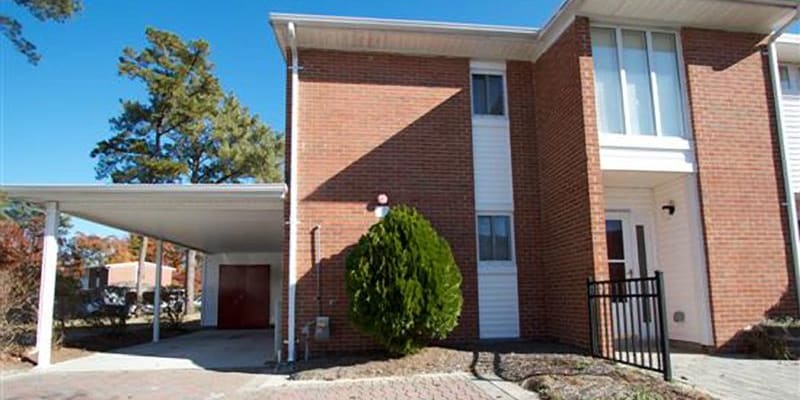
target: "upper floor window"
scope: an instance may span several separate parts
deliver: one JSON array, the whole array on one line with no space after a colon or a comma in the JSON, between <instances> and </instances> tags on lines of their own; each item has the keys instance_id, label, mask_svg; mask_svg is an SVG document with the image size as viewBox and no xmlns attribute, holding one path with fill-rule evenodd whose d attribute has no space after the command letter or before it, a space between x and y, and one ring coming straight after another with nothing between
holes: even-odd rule
<instances>
[{"instance_id":1,"label":"upper floor window","mask_svg":"<svg viewBox=\"0 0 800 400\"><path fill-rule=\"evenodd\" d=\"M685 135L685 123L683 93L679 68L677 38L675 33L616 28L592 27L591 32L594 67L598 128L600 133L679 137Z\"/></svg>"},{"instance_id":2,"label":"upper floor window","mask_svg":"<svg viewBox=\"0 0 800 400\"><path fill-rule=\"evenodd\" d=\"M781 87L783 91L787 91L792 89L792 84L789 69L789 67L785 65L781 65L779 68L779 72Z\"/></svg>"},{"instance_id":3,"label":"upper floor window","mask_svg":"<svg viewBox=\"0 0 800 400\"><path fill-rule=\"evenodd\" d=\"M486 115L503 116L505 113L504 108L504 87L502 75L488 74L472 74L472 103L474 115Z\"/></svg>"},{"instance_id":4,"label":"upper floor window","mask_svg":"<svg viewBox=\"0 0 800 400\"><path fill-rule=\"evenodd\" d=\"M509 215L478 215L479 261L512 261L511 233L511 220Z\"/></svg>"}]
</instances>

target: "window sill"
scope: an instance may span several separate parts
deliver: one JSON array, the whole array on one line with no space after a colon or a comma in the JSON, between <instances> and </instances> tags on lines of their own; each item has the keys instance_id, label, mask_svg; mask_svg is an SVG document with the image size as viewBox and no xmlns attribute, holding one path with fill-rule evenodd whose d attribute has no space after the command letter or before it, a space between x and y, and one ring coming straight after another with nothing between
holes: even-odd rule
<instances>
[{"instance_id":1,"label":"window sill","mask_svg":"<svg viewBox=\"0 0 800 400\"><path fill-rule=\"evenodd\" d=\"M670 150L679 150L686 151L691 150L691 145L690 140L682 137L663 137L634 135L612 134L599 134L599 143L601 147L613 147L620 148L643 149Z\"/></svg>"},{"instance_id":2,"label":"window sill","mask_svg":"<svg viewBox=\"0 0 800 400\"><path fill-rule=\"evenodd\" d=\"M517 271L516 265L512 262L484 261L478 261L478 272L482 274L499 275L515 275Z\"/></svg>"},{"instance_id":3,"label":"window sill","mask_svg":"<svg viewBox=\"0 0 800 400\"><path fill-rule=\"evenodd\" d=\"M506 127L509 123L508 119L504 116L477 115L476 115L472 115L472 123L474 126L495 127Z\"/></svg>"}]
</instances>

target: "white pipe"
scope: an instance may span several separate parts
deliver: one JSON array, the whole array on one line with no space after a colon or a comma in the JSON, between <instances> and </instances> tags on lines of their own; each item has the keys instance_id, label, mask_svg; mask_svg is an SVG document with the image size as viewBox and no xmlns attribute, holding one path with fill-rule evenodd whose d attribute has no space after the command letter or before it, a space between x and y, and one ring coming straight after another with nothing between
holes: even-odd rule
<instances>
[{"instance_id":1,"label":"white pipe","mask_svg":"<svg viewBox=\"0 0 800 400\"><path fill-rule=\"evenodd\" d=\"M299 88L299 74L298 57L296 43L296 28L294 22L288 22L288 29L290 40L291 62L291 93L290 150L289 195L290 199L289 210L289 243L288 288L288 303L287 328L288 350L287 360L290 364L295 362L295 307L297 256L297 245L298 239L297 235L298 223L297 213L298 205L298 138Z\"/></svg>"},{"instance_id":2,"label":"white pipe","mask_svg":"<svg viewBox=\"0 0 800 400\"><path fill-rule=\"evenodd\" d=\"M795 11L795 16L783 26L771 34L768 39L768 54L771 76L780 151L786 201L792 256L792 262L794 269L795 290L798 310L800 314L800 232L798 232L798 219L796 203L789 162L789 153L788 142L783 127L782 118L783 112L782 89L780 81L779 67L775 41L788 27L800 18L800 5Z\"/></svg>"},{"instance_id":3,"label":"white pipe","mask_svg":"<svg viewBox=\"0 0 800 400\"><path fill-rule=\"evenodd\" d=\"M159 239L157 242L156 253L156 257L154 291L154 303L153 326L152 340L154 343L159 341L160 337L160 326L161 304L161 282L162 270L163 248L163 241Z\"/></svg>"},{"instance_id":4,"label":"white pipe","mask_svg":"<svg viewBox=\"0 0 800 400\"><path fill-rule=\"evenodd\" d=\"M37 369L43 369L49 367L51 363L52 339L56 278L58 251L58 242L57 237L59 213L57 202L47 202L45 209L45 221L42 256L42 264L40 282L38 312L36 349L37 347Z\"/></svg>"}]
</instances>

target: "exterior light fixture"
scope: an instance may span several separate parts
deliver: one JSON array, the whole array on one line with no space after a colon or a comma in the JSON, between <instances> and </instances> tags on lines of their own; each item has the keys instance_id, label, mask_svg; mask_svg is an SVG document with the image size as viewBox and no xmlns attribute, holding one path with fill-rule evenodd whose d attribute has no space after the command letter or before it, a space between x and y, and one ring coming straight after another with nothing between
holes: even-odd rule
<instances>
[{"instance_id":1,"label":"exterior light fixture","mask_svg":"<svg viewBox=\"0 0 800 400\"><path fill-rule=\"evenodd\" d=\"M670 200L669 202L661 207L662 211L664 212L666 216L672 216L675 212L676 208L673 201Z\"/></svg>"},{"instance_id":2,"label":"exterior light fixture","mask_svg":"<svg viewBox=\"0 0 800 400\"><path fill-rule=\"evenodd\" d=\"M388 214L389 210L388 201L389 201L388 194L382 193L377 196L376 200L377 204L374 210L375 216L378 218L384 218Z\"/></svg>"}]
</instances>

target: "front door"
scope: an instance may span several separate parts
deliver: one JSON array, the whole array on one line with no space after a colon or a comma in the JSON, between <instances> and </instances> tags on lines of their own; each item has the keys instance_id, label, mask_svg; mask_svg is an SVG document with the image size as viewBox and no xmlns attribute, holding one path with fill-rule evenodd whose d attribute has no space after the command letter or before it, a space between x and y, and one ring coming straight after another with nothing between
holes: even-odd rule
<instances>
[{"instance_id":1,"label":"front door","mask_svg":"<svg viewBox=\"0 0 800 400\"><path fill-rule=\"evenodd\" d=\"M218 320L218 328L226 329L267 328L269 321L269 287L270 279L268 265L221 265L219 273Z\"/></svg>"},{"instance_id":2,"label":"front door","mask_svg":"<svg viewBox=\"0 0 800 400\"><path fill-rule=\"evenodd\" d=\"M651 319L651 305L636 295L641 294L646 287L633 279L649 276L649 265L648 261L652 254L649 250L648 227L643 221L633 219L630 212L606 212L606 235L609 276L612 282L611 291L612 314L613 324L622 329L615 329L612 333L616 341L622 340L637 336L649 337L653 325Z\"/></svg>"}]
</instances>

